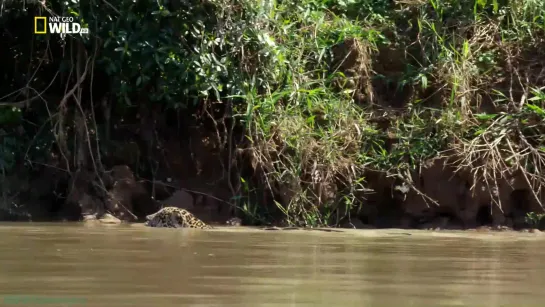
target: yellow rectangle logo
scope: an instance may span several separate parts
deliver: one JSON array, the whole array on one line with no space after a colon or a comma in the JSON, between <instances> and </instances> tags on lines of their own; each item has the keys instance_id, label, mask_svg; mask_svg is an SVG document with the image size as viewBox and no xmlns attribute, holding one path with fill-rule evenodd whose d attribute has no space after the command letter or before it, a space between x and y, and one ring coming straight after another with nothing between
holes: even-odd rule
<instances>
[{"instance_id":1,"label":"yellow rectangle logo","mask_svg":"<svg viewBox=\"0 0 545 307\"><path fill-rule=\"evenodd\" d=\"M37 34L47 34L47 17L35 17L34 20L35 25L34 29L34 33ZM43 20L44 24L43 29L43 31L38 31L38 22L39 20Z\"/></svg>"}]
</instances>

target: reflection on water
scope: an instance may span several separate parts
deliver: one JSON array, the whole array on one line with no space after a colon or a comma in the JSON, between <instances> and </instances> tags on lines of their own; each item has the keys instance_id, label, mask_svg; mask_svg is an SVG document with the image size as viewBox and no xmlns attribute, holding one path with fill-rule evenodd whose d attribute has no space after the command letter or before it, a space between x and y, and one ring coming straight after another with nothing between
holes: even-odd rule
<instances>
[{"instance_id":1,"label":"reflection on water","mask_svg":"<svg viewBox=\"0 0 545 307\"><path fill-rule=\"evenodd\" d=\"M238 232L162 229L152 229L139 227L91 228L79 225L5 224L0 227L0 306L158 306L360 306L541 306L545 300L545 262L541 262L545 248L545 240L523 241L510 239L487 241L468 238L404 236L363 237L350 234L282 231Z\"/></svg>"}]
</instances>

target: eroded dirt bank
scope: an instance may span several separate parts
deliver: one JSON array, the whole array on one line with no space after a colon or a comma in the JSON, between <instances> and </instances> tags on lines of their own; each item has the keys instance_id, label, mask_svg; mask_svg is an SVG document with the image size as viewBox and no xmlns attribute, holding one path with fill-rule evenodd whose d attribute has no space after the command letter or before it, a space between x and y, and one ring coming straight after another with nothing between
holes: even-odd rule
<instances>
[{"instance_id":1,"label":"eroded dirt bank","mask_svg":"<svg viewBox=\"0 0 545 307\"><path fill-rule=\"evenodd\" d=\"M274 201L282 201L282 197L264 190L258 199L260 207L269 209L268 220L259 220L242 210L236 208L236 194L231 183L239 179L227 177L221 158L201 131L188 141L165 141L158 150L161 154L154 176L137 176L129 165L137 165L136 156L142 156L138 146L132 143L123 144L109 159L113 162L112 167L98 176L94 171L80 172L71 177L54 167L44 168L42 173L26 179L13 177L8 183L21 192L10 201L19 205L3 216L4 220L87 220L101 217L108 212L112 218L130 222L142 221L146 215L157 211L162 204L188 209L205 222L215 225L235 224L250 225L286 225L283 214L277 210ZM541 212L541 207L529 188L524 177L514 174L510 180L501 180L497 186L490 187L475 179L470 173L456 172L445 160L435 159L426 164L419 173L412 174L412 186L377 172L369 172L367 179L368 190L363 201L355 206L348 216L336 221L332 218L330 226L348 228L454 229L459 230L481 228L496 230L533 228L544 229L539 219L527 219L530 212ZM545 200L541 194L541 201Z\"/></svg>"}]
</instances>

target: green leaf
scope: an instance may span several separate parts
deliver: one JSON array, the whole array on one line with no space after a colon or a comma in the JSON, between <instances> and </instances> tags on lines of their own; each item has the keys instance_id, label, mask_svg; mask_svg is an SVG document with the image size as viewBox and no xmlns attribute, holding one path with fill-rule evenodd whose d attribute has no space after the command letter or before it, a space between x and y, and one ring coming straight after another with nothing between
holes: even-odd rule
<instances>
[{"instance_id":1,"label":"green leaf","mask_svg":"<svg viewBox=\"0 0 545 307\"><path fill-rule=\"evenodd\" d=\"M494 118L497 116L494 114L479 113L481 114L476 114L475 117L480 120L489 120Z\"/></svg>"},{"instance_id":2,"label":"green leaf","mask_svg":"<svg viewBox=\"0 0 545 307\"><path fill-rule=\"evenodd\" d=\"M544 110L538 106L530 104L528 104L527 103L526 108L541 116L545 116L545 110Z\"/></svg>"}]
</instances>

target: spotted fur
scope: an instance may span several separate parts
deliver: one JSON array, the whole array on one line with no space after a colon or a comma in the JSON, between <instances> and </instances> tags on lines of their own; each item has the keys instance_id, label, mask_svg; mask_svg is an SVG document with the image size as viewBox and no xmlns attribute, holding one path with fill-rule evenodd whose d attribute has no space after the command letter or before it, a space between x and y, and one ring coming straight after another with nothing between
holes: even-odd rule
<instances>
[{"instance_id":1,"label":"spotted fur","mask_svg":"<svg viewBox=\"0 0 545 307\"><path fill-rule=\"evenodd\" d=\"M206 224L191 213L187 210L175 207L166 207L153 214L146 216L146 226L153 227L178 228L190 228L207 229L211 229L212 227Z\"/></svg>"}]
</instances>

